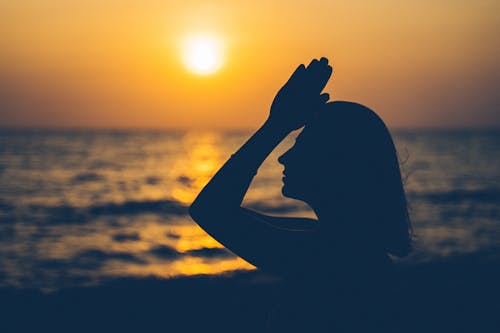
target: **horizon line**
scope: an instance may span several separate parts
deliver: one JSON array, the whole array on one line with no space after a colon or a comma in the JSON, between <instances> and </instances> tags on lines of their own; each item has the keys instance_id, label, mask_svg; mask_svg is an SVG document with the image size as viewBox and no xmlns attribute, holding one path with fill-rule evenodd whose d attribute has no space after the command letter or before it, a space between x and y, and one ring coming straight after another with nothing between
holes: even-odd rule
<instances>
[{"instance_id":1,"label":"horizon line","mask_svg":"<svg viewBox=\"0 0 500 333\"><path fill-rule=\"evenodd\" d=\"M43 125L39 126L27 125L0 125L0 131L52 131L105 132L186 132L194 131L205 132L248 132L257 130L259 127L195 127L184 127L180 126L172 127L155 127L99 126L61 126ZM454 125L450 126L434 125L418 125L416 126L387 126L390 131L423 131L427 130L444 131L500 131L500 125L478 125L458 126Z\"/></svg>"}]
</instances>

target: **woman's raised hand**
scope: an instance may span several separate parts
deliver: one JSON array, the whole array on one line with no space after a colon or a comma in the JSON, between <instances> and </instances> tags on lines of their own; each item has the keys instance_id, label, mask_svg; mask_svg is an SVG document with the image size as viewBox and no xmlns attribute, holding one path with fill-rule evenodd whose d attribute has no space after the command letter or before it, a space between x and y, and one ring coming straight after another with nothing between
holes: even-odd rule
<instances>
[{"instance_id":1,"label":"woman's raised hand","mask_svg":"<svg viewBox=\"0 0 500 333\"><path fill-rule=\"evenodd\" d=\"M321 94L332 73L332 67L328 65L328 59L322 57L319 61L314 58L307 67L302 64L298 67L284 86L279 91L276 95L273 101L268 121L282 129L290 132L303 127L306 123L329 99L329 94Z\"/></svg>"}]
</instances>

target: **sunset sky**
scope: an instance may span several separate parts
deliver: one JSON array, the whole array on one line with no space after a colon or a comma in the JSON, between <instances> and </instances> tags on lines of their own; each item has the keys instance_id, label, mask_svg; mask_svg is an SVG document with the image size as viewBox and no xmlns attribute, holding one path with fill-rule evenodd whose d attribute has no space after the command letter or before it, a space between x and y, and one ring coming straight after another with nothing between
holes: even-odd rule
<instances>
[{"instance_id":1,"label":"sunset sky","mask_svg":"<svg viewBox=\"0 0 500 333\"><path fill-rule=\"evenodd\" d=\"M343 1L308 0L262 1L74 0L0 0L0 126L132 128L254 128L264 120L274 95L298 64L323 55L328 57L334 68L334 79L326 88L333 99L357 101L374 109L390 127L439 127L500 126L500 2L496 0L459 1L455 0L423 0L418 2L357 0ZM217 67L210 73L195 72L187 64L186 45L197 36L212 36L218 43Z\"/></svg>"}]
</instances>

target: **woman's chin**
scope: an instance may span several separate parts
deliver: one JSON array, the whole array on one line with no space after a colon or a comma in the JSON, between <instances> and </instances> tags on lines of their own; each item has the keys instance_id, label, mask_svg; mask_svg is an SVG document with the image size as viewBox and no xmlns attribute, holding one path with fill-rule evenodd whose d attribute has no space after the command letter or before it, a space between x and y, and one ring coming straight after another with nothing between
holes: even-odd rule
<instances>
[{"instance_id":1,"label":"woman's chin","mask_svg":"<svg viewBox=\"0 0 500 333\"><path fill-rule=\"evenodd\" d=\"M288 188L286 184L285 183L282 187L281 192L283 196L288 197L289 197L289 195Z\"/></svg>"},{"instance_id":2,"label":"woman's chin","mask_svg":"<svg viewBox=\"0 0 500 333\"><path fill-rule=\"evenodd\" d=\"M311 197L307 195L306 194L303 188L290 186L290 184L284 183L284 184L281 190L282 195L285 197L301 201L308 202L307 198Z\"/></svg>"},{"instance_id":3,"label":"woman's chin","mask_svg":"<svg viewBox=\"0 0 500 333\"><path fill-rule=\"evenodd\" d=\"M281 191L283 195L283 196L294 199L300 199L295 192L290 189L290 188L291 187L286 184L284 184Z\"/></svg>"}]
</instances>

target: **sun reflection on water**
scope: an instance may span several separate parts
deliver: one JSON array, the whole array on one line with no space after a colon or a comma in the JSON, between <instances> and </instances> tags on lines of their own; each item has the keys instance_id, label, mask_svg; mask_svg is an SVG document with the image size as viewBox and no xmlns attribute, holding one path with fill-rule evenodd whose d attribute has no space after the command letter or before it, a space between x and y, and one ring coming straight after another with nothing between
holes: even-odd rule
<instances>
[{"instance_id":1,"label":"sun reflection on water","mask_svg":"<svg viewBox=\"0 0 500 333\"><path fill-rule=\"evenodd\" d=\"M67 284L84 279L84 284L94 284L107 277L137 276L175 277L180 275L215 274L235 270L250 269L254 267L226 250L192 221L186 213L175 213L167 208L162 208L162 202L169 202L180 207L187 207L222 164L230 148L223 144L223 137L215 133L193 134L188 133L179 138L177 147L169 146L171 156L157 157L137 153L134 159L124 157L134 156L128 147L113 159L128 164L125 170L94 173L81 169L78 182L70 182L72 192L68 194L67 211L61 210L61 223L54 222L51 208L39 217L48 219L46 224L16 224L16 239L0 246L0 250L4 249L16 253L11 258L2 258L3 271L7 273L3 283L9 285L18 285L22 279L23 284L47 290L62 288L61 279ZM52 203L49 198L40 198L42 207L61 207L61 203ZM100 188L113 183L122 184L120 188L109 192L108 188L100 194ZM92 207L107 207L108 201L112 212L94 213ZM97 198L103 202L82 199L87 192L102 196ZM160 202L151 208L147 202Z\"/></svg>"},{"instance_id":2,"label":"sun reflection on water","mask_svg":"<svg viewBox=\"0 0 500 333\"><path fill-rule=\"evenodd\" d=\"M222 153L217 146L222 137L214 133L206 133L201 135L186 135L183 141L187 154L183 159L178 159L171 169L171 173L172 179L177 179L176 185L172 190L171 194L174 199L184 204L189 204L194 200L198 192L209 180L221 165L222 159Z\"/></svg>"}]
</instances>

